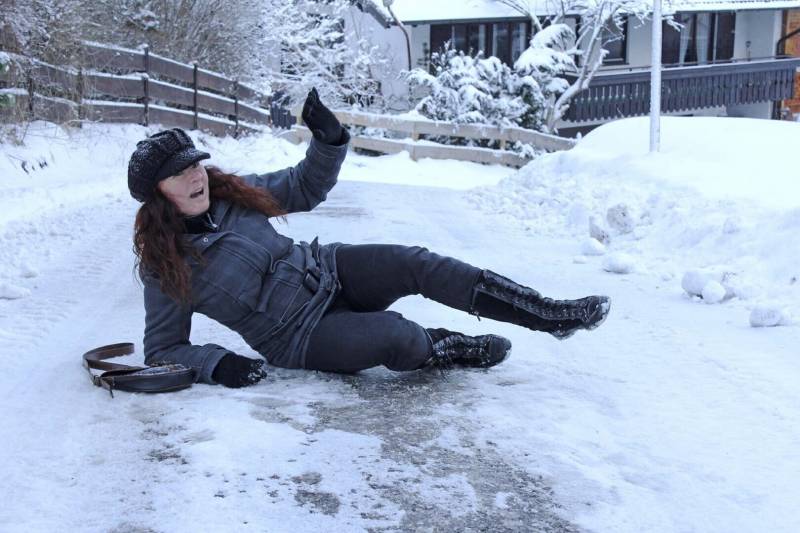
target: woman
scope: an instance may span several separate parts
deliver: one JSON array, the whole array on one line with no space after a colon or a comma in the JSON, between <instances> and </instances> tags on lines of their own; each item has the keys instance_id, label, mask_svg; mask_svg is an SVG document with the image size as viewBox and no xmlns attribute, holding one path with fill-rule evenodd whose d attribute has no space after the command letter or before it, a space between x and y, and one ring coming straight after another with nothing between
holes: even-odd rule
<instances>
[{"instance_id":1,"label":"woman","mask_svg":"<svg viewBox=\"0 0 800 533\"><path fill-rule=\"evenodd\" d=\"M311 89L301 115L313 134L305 158L296 166L261 175L235 176L199 162L211 156L197 149L181 129L164 130L138 143L129 163L128 182L131 195L143 204L136 215L134 241L138 272L144 286L145 321L144 348L146 364L179 363L196 370L196 381L238 387L253 384L265 376L264 362L235 354L218 344L193 345L189 342L192 313L200 312L239 333L251 347L275 366L350 373L382 364L393 370L412 370L432 366L490 367L506 359L512 343L497 335L470 336L440 328L427 329L386 308L399 298L415 293L468 313L517 324L564 339L580 329L592 329L601 324L610 309L608 297L591 296L577 300L555 301L500 275L418 247L386 244L370 245L299 243L274 231L270 218L314 209L334 186L351 136Z\"/></svg>"}]
</instances>

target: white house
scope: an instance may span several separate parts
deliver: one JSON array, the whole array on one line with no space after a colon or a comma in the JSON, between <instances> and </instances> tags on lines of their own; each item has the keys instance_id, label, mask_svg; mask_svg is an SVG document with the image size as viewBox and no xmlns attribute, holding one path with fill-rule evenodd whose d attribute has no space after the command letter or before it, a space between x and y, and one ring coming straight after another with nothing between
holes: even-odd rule
<instances>
[{"instance_id":1,"label":"white house","mask_svg":"<svg viewBox=\"0 0 800 533\"><path fill-rule=\"evenodd\" d=\"M800 59L784 56L784 50L800 52L800 0L665 0L663 10L684 26L680 32L663 22L663 109L665 113L742 116L768 118L778 116L779 102L798 97L795 86ZM407 102L407 86L397 75L409 66L426 68L431 54L449 40L465 52L481 50L512 65L527 46L533 26L527 16L495 0L395 0L390 8L408 31L409 42L381 0L354 0L359 9L354 18L357 23L370 28L377 39L392 49L393 74L381 80L383 93L400 111ZM576 97L560 129L584 129L614 118L646 114L649 109L649 71L651 51L651 21L641 22L631 16L618 39L605 46L609 53L589 89ZM554 13L547 9L551 3L544 0L534 8L540 18Z\"/></svg>"}]
</instances>

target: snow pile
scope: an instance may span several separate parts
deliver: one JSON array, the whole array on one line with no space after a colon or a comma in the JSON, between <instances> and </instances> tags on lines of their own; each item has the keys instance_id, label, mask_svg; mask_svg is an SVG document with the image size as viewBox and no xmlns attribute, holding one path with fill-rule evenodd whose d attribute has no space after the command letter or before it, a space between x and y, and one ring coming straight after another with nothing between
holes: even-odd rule
<instances>
[{"instance_id":1,"label":"snow pile","mask_svg":"<svg viewBox=\"0 0 800 533\"><path fill-rule=\"evenodd\" d=\"M796 159L791 156L800 142L800 126L796 123L736 118L663 117L661 153L648 154L648 120L644 117L611 122L591 132L572 151L549 154L537 159L494 188L479 188L469 194L474 205L509 217L536 234L574 238L581 257L606 254L595 266L614 273L633 272L666 280L680 280L685 296L701 301L741 306L752 313L751 324L789 324L800 309L800 246L796 243L800 228L800 188L796 176Z\"/></svg>"}]
</instances>

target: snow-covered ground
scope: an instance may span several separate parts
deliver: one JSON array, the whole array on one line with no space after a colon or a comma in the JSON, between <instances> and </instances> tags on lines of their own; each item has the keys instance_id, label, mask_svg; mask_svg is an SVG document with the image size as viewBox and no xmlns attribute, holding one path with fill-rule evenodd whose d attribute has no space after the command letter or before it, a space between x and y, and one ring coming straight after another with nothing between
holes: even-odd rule
<instances>
[{"instance_id":1,"label":"snow-covered ground","mask_svg":"<svg viewBox=\"0 0 800 533\"><path fill-rule=\"evenodd\" d=\"M612 296L612 313L603 328L562 341L506 324L471 317L415 295L398 301L392 308L421 323L474 333L497 332L515 344L511 360L487 371L458 371L443 380L435 373L368 370L355 377L278 369L255 387L237 390L201 385L166 395L108 394L90 383L79 354L96 345L129 340L140 346L143 321L141 290L132 277L131 226L137 204L128 195L125 179L127 157L147 130L137 126L95 125L69 133L38 122L28 130L24 146L0 145L0 391L0 480L0 531L367 531L450 530L535 531L799 531L800 414L799 381L800 188L795 170L800 124L695 118L664 120L664 152L649 156L645 121L628 119L596 130L571 151L546 156L519 170L449 161L412 161L404 154L369 159L350 152L329 200L310 213L293 215L279 229L298 240L415 243L499 272L560 299L598 292ZM270 170L297 163L305 149L268 136L237 140L195 136L222 168L243 172ZM255 355L236 334L198 315L193 322L193 343L217 342L239 353ZM779 328L751 328L752 309L777 313Z\"/></svg>"},{"instance_id":2,"label":"snow-covered ground","mask_svg":"<svg viewBox=\"0 0 800 533\"><path fill-rule=\"evenodd\" d=\"M661 153L648 154L649 120L644 118L615 121L589 134L573 151L550 154L494 187L477 189L469 194L473 203L503 215L533 235L574 238L575 263L601 266L610 271L627 270L661 279L672 290L683 288L698 301L718 304L721 298L701 298L702 291L709 282L723 286L722 301L739 311L744 324L754 309L771 310L786 325L796 321L792 315L800 315L800 190L795 155L800 144L800 129L796 123L749 119L664 117Z\"/></svg>"}]
</instances>

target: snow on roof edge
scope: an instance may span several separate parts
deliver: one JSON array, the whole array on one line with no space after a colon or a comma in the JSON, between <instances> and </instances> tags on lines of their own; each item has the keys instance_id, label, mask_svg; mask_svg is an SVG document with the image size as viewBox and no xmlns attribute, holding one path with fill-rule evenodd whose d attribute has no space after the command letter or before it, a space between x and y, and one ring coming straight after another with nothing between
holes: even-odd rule
<instances>
[{"instance_id":1,"label":"snow on roof edge","mask_svg":"<svg viewBox=\"0 0 800 533\"><path fill-rule=\"evenodd\" d=\"M526 19L527 15L494 0L463 0L463 4L457 13L451 8L443 8L442 4L428 0L394 0L393 11L402 22L408 24L429 24L451 22L467 22L483 20L501 20ZM800 0L664 0L663 10L666 15L678 12L717 11L772 10L800 8ZM385 27L395 25L393 18L381 0L355 0L361 9L371 14ZM551 0L536 0L529 2L538 16L554 15L556 3Z\"/></svg>"}]
</instances>

